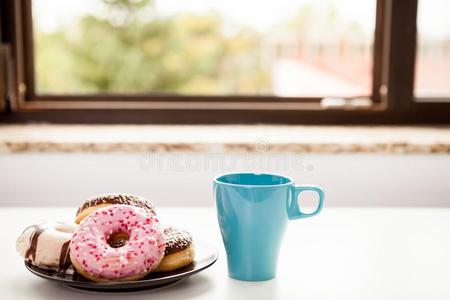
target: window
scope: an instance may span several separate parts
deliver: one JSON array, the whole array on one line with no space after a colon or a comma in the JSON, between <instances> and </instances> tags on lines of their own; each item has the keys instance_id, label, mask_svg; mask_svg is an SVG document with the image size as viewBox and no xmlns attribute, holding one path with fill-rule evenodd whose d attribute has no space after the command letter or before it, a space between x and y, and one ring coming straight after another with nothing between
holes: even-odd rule
<instances>
[{"instance_id":1,"label":"window","mask_svg":"<svg viewBox=\"0 0 450 300\"><path fill-rule=\"evenodd\" d=\"M32 4L34 36L35 76L35 94L91 94L100 93L214 95L272 95L284 97L370 97L372 85L372 48L375 25L375 0L353 3L340 0L310 1L301 0L259 1L163 0L141 1L65 0L64 5L58 0L34 0Z\"/></svg>"},{"instance_id":2,"label":"window","mask_svg":"<svg viewBox=\"0 0 450 300\"><path fill-rule=\"evenodd\" d=\"M416 62L415 96L417 101L450 101L450 6L448 1L443 0L423 1L419 1L418 14L418 44Z\"/></svg>"},{"instance_id":3,"label":"window","mask_svg":"<svg viewBox=\"0 0 450 300\"><path fill-rule=\"evenodd\" d=\"M439 35L444 54L427 56L423 47L429 39L425 29L421 31L421 18L427 19L422 2L385 0L355 1L333 0L281 0L276 2L199 0L67 0L5 0L0 3L2 57L5 67L1 78L9 78L4 97L7 101L6 112L0 116L0 121L39 121L95 123L264 123L328 124L450 123L449 103L413 100L445 95L448 84L430 87L430 62L444 65L445 55L447 32ZM416 21L421 35L416 39ZM420 46L416 54L416 40Z\"/></svg>"}]
</instances>

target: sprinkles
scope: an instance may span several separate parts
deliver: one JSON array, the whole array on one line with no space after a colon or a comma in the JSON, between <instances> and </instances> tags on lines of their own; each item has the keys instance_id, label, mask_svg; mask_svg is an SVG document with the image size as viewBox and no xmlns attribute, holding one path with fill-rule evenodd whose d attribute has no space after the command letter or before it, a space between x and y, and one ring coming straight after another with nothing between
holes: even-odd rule
<instances>
[{"instance_id":1,"label":"sprinkles","mask_svg":"<svg viewBox=\"0 0 450 300\"><path fill-rule=\"evenodd\" d=\"M138 196L119 194L110 194L104 195L94 197L89 199L82 203L78 209L76 214L78 215L84 210L91 207L103 204L121 204L134 206L146 209L150 211L152 215L156 215L155 207L152 202L148 200ZM112 211L107 210L101 213L105 214L112 213Z\"/></svg>"},{"instance_id":2,"label":"sprinkles","mask_svg":"<svg viewBox=\"0 0 450 300\"><path fill-rule=\"evenodd\" d=\"M156 268L164 256L165 242L165 236L158 220L145 209L127 205L116 204L100 209L83 220L77 232L70 242L70 251L71 259L76 261L73 266L82 274L86 274L95 279L103 278L108 280L139 276L145 276L148 271ZM108 244L110 237L119 234L128 237L127 241L123 240L115 244ZM122 226L127 216L130 220L128 226ZM153 232L147 235L146 232Z\"/></svg>"},{"instance_id":3,"label":"sprinkles","mask_svg":"<svg viewBox=\"0 0 450 300\"><path fill-rule=\"evenodd\" d=\"M171 226L164 228L165 241L165 255L181 251L189 247L193 243L192 237L189 232ZM154 242L150 240L149 243Z\"/></svg>"}]
</instances>

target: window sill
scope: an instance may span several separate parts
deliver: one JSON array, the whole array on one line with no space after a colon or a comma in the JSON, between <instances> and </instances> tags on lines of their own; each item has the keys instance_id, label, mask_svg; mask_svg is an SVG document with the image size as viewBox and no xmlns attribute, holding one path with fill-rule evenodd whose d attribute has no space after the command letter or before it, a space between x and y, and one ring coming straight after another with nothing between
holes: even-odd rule
<instances>
[{"instance_id":1,"label":"window sill","mask_svg":"<svg viewBox=\"0 0 450 300\"><path fill-rule=\"evenodd\" d=\"M0 125L0 151L4 153L31 152L87 152L96 153L119 152L189 152L212 153L373 153L408 153L412 154L429 153L450 153L450 127L431 127L381 126L377 127L361 126L289 126L243 125L192 126L176 125Z\"/></svg>"}]
</instances>

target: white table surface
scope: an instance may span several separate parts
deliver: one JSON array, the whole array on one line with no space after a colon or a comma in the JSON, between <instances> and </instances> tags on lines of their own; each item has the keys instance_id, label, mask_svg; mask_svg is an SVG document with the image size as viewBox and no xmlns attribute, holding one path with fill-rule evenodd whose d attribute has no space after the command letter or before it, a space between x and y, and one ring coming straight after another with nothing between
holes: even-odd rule
<instances>
[{"instance_id":1,"label":"white table surface","mask_svg":"<svg viewBox=\"0 0 450 300\"><path fill-rule=\"evenodd\" d=\"M450 299L450 209L422 208L327 208L317 217L290 222L285 236L280 258L277 278L269 281L256 283L236 281L227 277L226 260L214 208L178 208L160 207L159 212L161 220L190 230L195 239L207 241L219 249L219 258L216 265L171 287L153 291L146 291L127 294L128 299L310 299ZM70 220L75 212L75 208L0 208L0 226L2 263L0 270L0 291L2 299L124 299L124 294L107 294L79 291L37 277L27 271L15 250L15 240L26 226L40 220Z\"/></svg>"}]
</instances>

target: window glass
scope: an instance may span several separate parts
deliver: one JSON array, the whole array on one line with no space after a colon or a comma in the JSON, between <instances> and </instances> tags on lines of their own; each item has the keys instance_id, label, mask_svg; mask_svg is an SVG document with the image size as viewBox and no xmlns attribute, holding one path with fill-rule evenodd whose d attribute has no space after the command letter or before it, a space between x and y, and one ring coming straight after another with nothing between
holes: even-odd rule
<instances>
[{"instance_id":1,"label":"window glass","mask_svg":"<svg viewBox=\"0 0 450 300\"><path fill-rule=\"evenodd\" d=\"M370 96L372 83L372 47L374 34L376 1L314 0L281 0L275 1L233 0L32 0L33 15L36 94L92 94L103 93L211 95L269 95L293 97L339 97Z\"/></svg>"},{"instance_id":2,"label":"window glass","mask_svg":"<svg viewBox=\"0 0 450 300\"><path fill-rule=\"evenodd\" d=\"M417 26L418 30L418 44L416 60L415 85L415 97L423 101L450 101L450 2L447 0L429 0L425 1L419 1Z\"/></svg>"}]
</instances>

